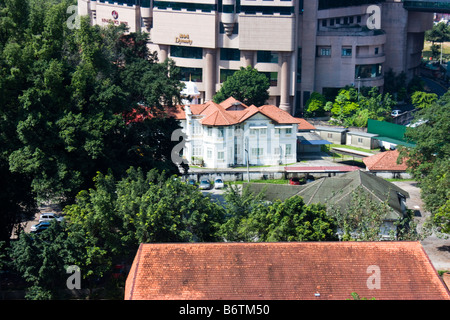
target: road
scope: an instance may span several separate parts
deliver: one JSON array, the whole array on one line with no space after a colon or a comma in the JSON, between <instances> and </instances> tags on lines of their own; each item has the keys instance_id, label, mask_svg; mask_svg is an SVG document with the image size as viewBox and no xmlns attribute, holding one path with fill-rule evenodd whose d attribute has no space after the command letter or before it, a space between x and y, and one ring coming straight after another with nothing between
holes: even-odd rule
<instances>
[{"instance_id":1,"label":"road","mask_svg":"<svg viewBox=\"0 0 450 320\"><path fill-rule=\"evenodd\" d=\"M421 77L421 79L425 82L427 87L434 93L436 93L439 97L445 94L448 90L449 89L446 89L441 85L435 81L431 79L425 77Z\"/></svg>"}]
</instances>

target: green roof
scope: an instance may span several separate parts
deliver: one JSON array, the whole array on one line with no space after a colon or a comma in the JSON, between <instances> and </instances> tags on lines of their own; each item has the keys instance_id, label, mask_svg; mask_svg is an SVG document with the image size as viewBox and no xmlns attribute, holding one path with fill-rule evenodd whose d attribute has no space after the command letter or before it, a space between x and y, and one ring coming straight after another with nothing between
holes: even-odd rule
<instances>
[{"instance_id":1,"label":"green roof","mask_svg":"<svg viewBox=\"0 0 450 320\"><path fill-rule=\"evenodd\" d=\"M399 140L388 137L376 137L375 139L391 143L398 145L403 145L403 146L412 148L416 146L416 144L403 141L404 140Z\"/></svg>"},{"instance_id":2,"label":"green roof","mask_svg":"<svg viewBox=\"0 0 450 320\"><path fill-rule=\"evenodd\" d=\"M404 215L399 198L399 193L405 197L410 197L407 192L388 181L365 171L357 170L358 171L349 172L340 176L327 178L322 178L308 184L299 186L291 185L258 184L250 184L250 191L258 193L265 189L265 199L271 201L279 200L283 201L295 195L301 196L304 200L306 204L320 203L327 204L332 204L337 206L343 208L350 204L352 192L358 187L362 187L362 190L368 194L373 200L384 201L388 199L389 206L394 210L387 216L387 220L395 220Z\"/></svg>"}]
</instances>

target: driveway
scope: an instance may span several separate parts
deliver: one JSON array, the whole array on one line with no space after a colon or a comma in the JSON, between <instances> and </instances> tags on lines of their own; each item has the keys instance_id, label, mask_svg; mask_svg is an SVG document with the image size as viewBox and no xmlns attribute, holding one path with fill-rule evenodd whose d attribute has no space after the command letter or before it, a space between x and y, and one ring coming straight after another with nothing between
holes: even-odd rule
<instances>
[{"instance_id":1,"label":"driveway","mask_svg":"<svg viewBox=\"0 0 450 320\"><path fill-rule=\"evenodd\" d=\"M421 241L422 246L429 257L436 270L450 270L450 239L441 238L434 234ZM415 181L399 181L393 183L409 193L410 197L406 201L407 207L415 211L415 216L418 221L418 225L419 231L426 218L428 218L431 214L424 209L424 205L421 199L420 190Z\"/></svg>"}]
</instances>

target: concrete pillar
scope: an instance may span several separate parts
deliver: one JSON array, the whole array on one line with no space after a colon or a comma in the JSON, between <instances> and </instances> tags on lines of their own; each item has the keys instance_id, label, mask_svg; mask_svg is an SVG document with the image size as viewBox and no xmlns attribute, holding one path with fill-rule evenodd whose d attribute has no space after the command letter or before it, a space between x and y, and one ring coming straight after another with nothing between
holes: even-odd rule
<instances>
[{"instance_id":1,"label":"concrete pillar","mask_svg":"<svg viewBox=\"0 0 450 320\"><path fill-rule=\"evenodd\" d=\"M168 57L169 46L167 45L161 45L161 44L159 45L160 51L159 62L164 62Z\"/></svg>"},{"instance_id":2,"label":"concrete pillar","mask_svg":"<svg viewBox=\"0 0 450 320\"><path fill-rule=\"evenodd\" d=\"M246 51L242 51L244 59L245 67L249 66L253 66L253 59L254 53L253 51L249 51L245 50Z\"/></svg>"},{"instance_id":3,"label":"concrete pillar","mask_svg":"<svg viewBox=\"0 0 450 320\"><path fill-rule=\"evenodd\" d=\"M204 49L205 53L204 62L205 60L205 65L203 75L203 80L205 91L205 101L211 101L215 93L215 50L213 49Z\"/></svg>"},{"instance_id":4,"label":"concrete pillar","mask_svg":"<svg viewBox=\"0 0 450 320\"><path fill-rule=\"evenodd\" d=\"M304 11L302 15L302 33L301 37L302 59L302 77L301 90L302 94L301 101L301 105L302 111L306 101L305 93L309 92L310 95L315 89L316 55L317 22L318 0L309 0L303 2L304 6Z\"/></svg>"},{"instance_id":5,"label":"concrete pillar","mask_svg":"<svg viewBox=\"0 0 450 320\"><path fill-rule=\"evenodd\" d=\"M280 87L280 109L281 109L291 114L290 97L290 80L289 73L290 75L289 66L289 62L291 54L290 52L280 52L281 62Z\"/></svg>"}]
</instances>

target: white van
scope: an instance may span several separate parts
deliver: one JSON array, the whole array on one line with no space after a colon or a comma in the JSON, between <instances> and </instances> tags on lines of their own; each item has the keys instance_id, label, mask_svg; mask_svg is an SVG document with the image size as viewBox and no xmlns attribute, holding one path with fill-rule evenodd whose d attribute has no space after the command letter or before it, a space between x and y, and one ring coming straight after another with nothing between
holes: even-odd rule
<instances>
[{"instance_id":1,"label":"white van","mask_svg":"<svg viewBox=\"0 0 450 320\"><path fill-rule=\"evenodd\" d=\"M48 221L53 221L51 220L56 219L56 221L63 221L64 219L65 218L61 217L55 213L42 213L39 218L39 222Z\"/></svg>"}]
</instances>

